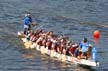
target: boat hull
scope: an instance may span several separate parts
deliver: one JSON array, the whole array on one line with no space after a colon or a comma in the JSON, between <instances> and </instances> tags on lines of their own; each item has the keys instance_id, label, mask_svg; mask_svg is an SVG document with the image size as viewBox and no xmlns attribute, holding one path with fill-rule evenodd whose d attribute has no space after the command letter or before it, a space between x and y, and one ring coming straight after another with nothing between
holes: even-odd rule
<instances>
[{"instance_id":1,"label":"boat hull","mask_svg":"<svg viewBox=\"0 0 108 71\"><path fill-rule=\"evenodd\" d=\"M25 37L19 39L21 39L22 40L25 46L25 48L32 48L36 49L36 50L41 52L42 54L46 54L50 56L51 57L53 57L57 59L58 60L62 61L63 62L67 62L73 64L73 63L76 64L84 65L96 67L97 66L99 66L99 62L97 62L90 60L83 59L79 59L75 57L70 56L62 54L59 53L53 50L48 50L48 47L46 47L38 45L35 43L30 44L31 43L25 38L27 37L23 38ZM26 44L24 43L28 43L29 42L29 44ZM22 36L20 35L18 34L18 36ZM20 33L19 31L18 33Z\"/></svg>"}]
</instances>

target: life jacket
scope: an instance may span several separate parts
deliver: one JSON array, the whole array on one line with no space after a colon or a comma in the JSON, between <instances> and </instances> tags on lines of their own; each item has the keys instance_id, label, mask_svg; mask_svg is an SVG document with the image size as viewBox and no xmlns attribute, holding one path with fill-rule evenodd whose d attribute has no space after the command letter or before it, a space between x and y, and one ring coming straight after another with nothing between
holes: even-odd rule
<instances>
[{"instance_id":1,"label":"life jacket","mask_svg":"<svg viewBox=\"0 0 108 71\"><path fill-rule=\"evenodd\" d=\"M60 47L60 51L62 55L64 52L65 47L65 43L61 43Z\"/></svg>"},{"instance_id":2,"label":"life jacket","mask_svg":"<svg viewBox=\"0 0 108 71\"><path fill-rule=\"evenodd\" d=\"M42 45L46 47L46 45L47 39L45 38L44 40L43 38Z\"/></svg>"},{"instance_id":3,"label":"life jacket","mask_svg":"<svg viewBox=\"0 0 108 71\"><path fill-rule=\"evenodd\" d=\"M56 50L59 54L60 51L60 47L61 46L57 45Z\"/></svg>"},{"instance_id":4,"label":"life jacket","mask_svg":"<svg viewBox=\"0 0 108 71\"><path fill-rule=\"evenodd\" d=\"M87 52L89 47L89 44L87 43L82 42L80 45L81 51L83 52Z\"/></svg>"},{"instance_id":5,"label":"life jacket","mask_svg":"<svg viewBox=\"0 0 108 71\"><path fill-rule=\"evenodd\" d=\"M69 47L66 51L66 55L71 55L69 53L69 49L70 49Z\"/></svg>"},{"instance_id":6,"label":"life jacket","mask_svg":"<svg viewBox=\"0 0 108 71\"><path fill-rule=\"evenodd\" d=\"M42 46L42 44L43 38L41 37L37 40L37 44L41 46Z\"/></svg>"},{"instance_id":7,"label":"life jacket","mask_svg":"<svg viewBox=\"0 0 108 71\"><path fill-rule=\"evenodd\" d=\"M50 40L52 41L52 44L51 46L54 50L57 45L57 41L54 39Z\"/></svg>"},{"instance_id":8,"label":"life jacket","mask_svg":"<svg viewBox=\"0 0 108 71\"><path fill-rule=\"evenodd\" d=\"M78 44L76 43L72 43L71 48L69 50L73 55L75 51L75 50L78 46Z\"/></svg>"},{"instance_id":9,"label":"life jacket","mask_svg":"<svg viewBox=\"0 0 108 71\"><path fill-rule=\"evenodd\" d=\"M27 17L24 18L24 23L25 25L29 25L31 22L31 18Z\"/></svg>"},{"instance_id":10,"label":"life jacket","mask_svg":"<svg viewBox=\"0 0 108 71\"><path fill-rule=\"evenodd\" d=\"M51 47L52 43L50 39L47 39L47 43L46 43L48 47L48 49L52 50L51 49Z\"/></svg>"},{"instance_id":11,"label":"life jacket","mask_svg":"<svg viewBox=\"0 0 108 71\"><path fill-rule=\"evenodd\" d=\"M61 43L60 42L57 38L56 42L57 41L55 48L56 53L57 52L60 52L61 49L60 48Z\"/></svg>"},{"instance_id":12,"label":"life jacket","mask_svg":"<svg viewBox=\"0 0 108 71\"><path fill-rule=\"evenodd\" d=\"M76 48L77 47L72 47L68 50L73 54L74 54L74 52Z\"/></svg>"}]
</instances>

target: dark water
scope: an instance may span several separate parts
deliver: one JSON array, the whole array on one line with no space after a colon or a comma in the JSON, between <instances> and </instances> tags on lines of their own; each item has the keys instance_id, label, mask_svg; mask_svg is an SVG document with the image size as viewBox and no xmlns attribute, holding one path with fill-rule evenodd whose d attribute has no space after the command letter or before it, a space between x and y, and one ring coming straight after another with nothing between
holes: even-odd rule
<instances>
[{"instance_id":1,"label":"dark water","mask_svg":"<svg viewBox=\"0 0 108 71\"><path fill-rule=\"evenodd\" d=\"M108 0L0 0L0 71L108 71L108 25ZM96 68L81 67L74 64L70 65L71 64L65 64L53 59L54 58L49 58L49 57L45 55L41 55L41 53L37 52L34 50L30 50L24 49L24 47L22 43L17 37L17 31L24 29L22 27L23 23L24 13L29 11L30 12L31 12L34 18L39 24L38 26L33 28L34 29L38 27L38 28L42 28L46 30L46 31L51 30L49 31L54 31L55 34L59 35L63 34L67 36L69 36L70 40L75 40L73 41L79 42L81 41L83 37L87 37L89 41L93 42L93 32L98 29L101 33L101 37L99 41L99 44L97 45L93 44L97 47L98 51L98 59L100 62L100 67Z\"/></svg>"}]
</instances>

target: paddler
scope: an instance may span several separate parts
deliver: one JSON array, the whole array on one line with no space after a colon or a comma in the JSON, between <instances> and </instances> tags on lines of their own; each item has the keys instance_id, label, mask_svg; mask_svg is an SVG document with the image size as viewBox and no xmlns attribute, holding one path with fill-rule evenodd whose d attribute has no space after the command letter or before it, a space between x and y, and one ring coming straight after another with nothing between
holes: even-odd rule
<instances>
[{"instance_id":1,"label":"paddler","mask_svg":"<svg viewBox=\"0 0 108 71\"><path fill-rule=\"evenodd\" d=\"M77 47L78 49L78 43L76 43L72 42L71 45L67 50L67 55L72 56L74 56L76 54L74 54ZM77 56L75 56L75 57L76 57Z\"/></svg>"},{"instance_id":2,"label":"paddler","mask_svg":"<svg viewBox=\"0 0 108 71\"><path fill-rule=\"evenodd\" d=\"M81 58L83 58L87 59L88 58L87 55L89 47L91 47L91 46L90 42L89 44L87 38L84 38L82 42L80 44Z\"/></svg>"}]
</instances>

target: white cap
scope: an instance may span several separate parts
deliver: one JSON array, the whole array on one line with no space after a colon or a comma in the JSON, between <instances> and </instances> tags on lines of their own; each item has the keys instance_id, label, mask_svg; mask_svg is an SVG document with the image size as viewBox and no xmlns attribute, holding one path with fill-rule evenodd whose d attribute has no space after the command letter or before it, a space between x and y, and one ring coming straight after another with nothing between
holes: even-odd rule
<instances>
[{"instance_id":1,"label":"white cap","mask_svg":"<svg viewBox=\"0 0 108 71\"><path fill-rule=\"evenodd\" d=\"M30 14L25 14L25 17L30 16Z\"/></svg>"}]
</instances>

